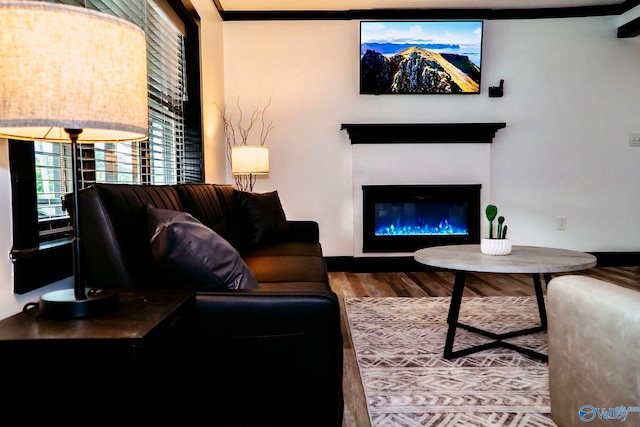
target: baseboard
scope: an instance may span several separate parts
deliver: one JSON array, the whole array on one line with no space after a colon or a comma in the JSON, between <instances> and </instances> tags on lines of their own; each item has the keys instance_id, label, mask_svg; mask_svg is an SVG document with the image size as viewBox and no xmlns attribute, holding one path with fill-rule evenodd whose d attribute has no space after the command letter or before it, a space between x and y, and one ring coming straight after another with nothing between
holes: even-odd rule
<instances>
[{"instance_id":1,"label":"baseboard","mask_svg":"<svg viewBox=\"0 0 640 427\"><path fill-rule=\"evenodd\" d=\"M633 266L640 266L640 252L589 252L597 257L597 266L602 267L610 267Z\"/></svg>"},{"instance_id":2,"label":"baseboard","mask_svg":"<svg viewBox=\"0 0 640 427\"><path fill-rule=\"evenodd\" d=\"M343 271L354 272L390 272L413 271L433 271L437 269L424 265L415 261L412 256L382 257L367 257L337 256L335 257L325 257L326 266L328 271L333 272ZM597 257L597 267L605 267L640 266L640 252L588 252Z\"/></svg>"}]
</instances>

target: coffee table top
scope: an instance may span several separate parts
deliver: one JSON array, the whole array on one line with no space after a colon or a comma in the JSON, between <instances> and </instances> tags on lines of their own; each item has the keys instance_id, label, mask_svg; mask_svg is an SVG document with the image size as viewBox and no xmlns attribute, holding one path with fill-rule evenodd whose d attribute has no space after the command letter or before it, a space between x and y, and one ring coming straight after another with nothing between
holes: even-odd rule
<instances>
[{"instance_id":1,"label":"coffee table top","mask_svg":"<svg viewBox=\"0 0 640 427\"><path fill-rule=\"evenodd\" d=\"M510 255L500 256L485 255L481 252L479 243L467 245L451 245L430 247L418 250L414 254L414 258L417 262L434 267L465 271L501 273L547 273L577 271L587 269L595 266L597 262L596 257L587 253L569 250L534 246L513 246Z\"/></svg>"}]
</instances>

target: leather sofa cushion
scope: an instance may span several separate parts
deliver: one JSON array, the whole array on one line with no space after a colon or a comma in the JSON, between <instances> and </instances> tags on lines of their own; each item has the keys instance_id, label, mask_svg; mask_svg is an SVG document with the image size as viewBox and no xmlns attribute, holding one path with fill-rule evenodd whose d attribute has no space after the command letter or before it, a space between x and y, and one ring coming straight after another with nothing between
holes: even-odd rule
<instances>
[{"instance_id":1,"label":"leather sofa cushion","mask_svg":"<svg viewBox=\"0 0 640 427\"><path fill-rule=\"evenodd\" d=\"M243 257L270 256L282 256L286 255L305 256L313 256L322 257L323 255L320 242L312 243L297 241L284 241L281 242L265 245L254 248L241 252Z\"/></svg>"},{"instance_id":2,"label":"leather sofa cushion","mask_svg":"<svg viewBox=\"0 0 640 427\"><path fill-rule=\"evenodd\" d=\"M281 256L273 256L243 257L244 261L260 283L267 282L324 282L328 284L328 280L326 268L323 257L309 256L283 255Z\"/></svg>"},{"instance_id":3,"label":"leather sofa cushion","mask_svg":"<svg viewBox=\"0 0 640 427\"><path fill-rule=\"evenodd\" d=\"M204 225L188 213L156 208L150 205L147 208L147 227L153 258L166 272L173 284L195 290L228 289L257 289L257 281L235 248L214 231Z\"/></svg>"}]
</instances>

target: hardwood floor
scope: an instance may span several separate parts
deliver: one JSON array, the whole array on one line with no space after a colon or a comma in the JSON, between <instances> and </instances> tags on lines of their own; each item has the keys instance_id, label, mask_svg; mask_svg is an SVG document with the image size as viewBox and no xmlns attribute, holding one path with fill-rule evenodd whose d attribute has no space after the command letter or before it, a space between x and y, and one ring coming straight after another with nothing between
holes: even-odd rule
<instances>
[{"instance_id":1,"label":"hardwood floor","mask_svg":"<svg viewBox=\"0 0 640 427\"><path fill-rule=\"evenodd\" d=\"M344 379L343 384L345 404L343 427L370 427L365 398L344 308L344 298L355 297L446 297L451 296L454 278L454 273L446 271L424 271L418 272L368 273L329 272L330 285L339 298L341 303L344 357ZM531 276L527 274L468 273L464 296L518 296L535 295ZM640 266L632 267L598 267L583 271L569 273L589 276L630 288L640 290Z\"/></svg>"}]
</instances>

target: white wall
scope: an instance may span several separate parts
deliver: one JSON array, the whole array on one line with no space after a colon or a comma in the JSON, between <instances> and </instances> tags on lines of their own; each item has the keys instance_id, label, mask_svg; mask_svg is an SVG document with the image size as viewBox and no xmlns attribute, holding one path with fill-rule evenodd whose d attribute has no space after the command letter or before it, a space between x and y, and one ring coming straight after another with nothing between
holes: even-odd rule
<instances>
[{"instance_id":1,"label":"white wall","mask_svg":"<svg viewBox=\"0 0 640 427\"><path fill-rule=\"evenodd\" d=\"M630 22L638 18L640 18L640 6L637 6L632 9L628 11L621 15L620 14L618 25L621 26Z\"/></svg>"},{"instance_id":2,"label":"white wall","mask_svg":"<svg viewBox=\"0 0 640 427\"><path fill-rule=\"evenodd\" d=\"M507 126L492 154L492 200L508 212L509 229L518 243L555 246L586 251L636 251L640 249L640 148L628 146L629 133L640 131L640 106L635 100L640 94L637 78L640 65L640 39L616 39L617 17L491 23L487 36L492 40L492 61L509 84L503 107ZM558 232L555 228L558 215L567 217L567 230ZM528 40L523 49L516 50L514 40Z\"/></svg>"},{"instance_id":3,"label":"white wall","mask_svg":"<svg viewBox=\"0 0 640 427\"><path fill-rule=\"evenodd\" d=\"M306 22L224 22L225 99L229 108L234 107L238 96L245 115L262 106L271 98L270 116L274 121L274 128L266 143L270 148L270 173L267 179L258 179L255 191L277 190L289 219L313 219L319 221L325 254L351 254L353 235L353 207L351 147L344 131L340 131L340 124L355 120L351 94L357 91L357 74L349 71L357 66L358 38L357 27L344 22Z\"/></svg>"},{"instance_id":4,"label":"white wall","mask_svg":"<svg viewBox=\"0 0 640 427\"><path fill-rule=\"evenodd\" d=\"M426 96L363 96L358 94L359 21L259 22L224 22L225 97L228 105L239 96L249 111L271 97L275 128L267 143L271 148L271 174L257 183L256 191L279 190L287 217L319 221L325 256L361 255L361 185L367 183L425 183L476 179L483 184L483 203L495 203L506 218L514 244L544 245L587 251L640 251L640 147L628 147L629 132L640 132L640 85L636 84L640 61L640 38L616 39L619 17L587 18L485 21L482 87L482 95ZM499 130L493 143L485 146L351 146L346 131L339 131L340 123L374 123L378 122L507 122L507 128ZM496 85L505 78L505 97L488 98L488 86ZM555 230L558 216L567 217L567 230ZM430 158L442 159L435 168L427 167ZM459 170L460 175L450 176L452 170Z\"/></svg>"},{"instance_id":5,"label":"white wall","mask_svg":"<svg viewBox=\"0 0 640 427\"><path fill-rule=\"evenodd\" d=\"M224 105L224 69L222 61L223 57L223 24L219 14L212 0L190 0L200 18L201 59L201 85L202 99L203 139L206 156L204 160L204 174L206 182L224 182L227 174L224 146L221 142L225 136L218 106Z\"/></svg>"}]
</instances>

